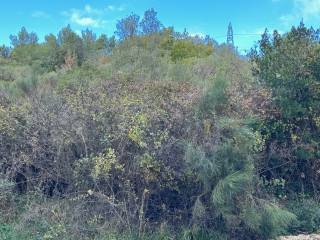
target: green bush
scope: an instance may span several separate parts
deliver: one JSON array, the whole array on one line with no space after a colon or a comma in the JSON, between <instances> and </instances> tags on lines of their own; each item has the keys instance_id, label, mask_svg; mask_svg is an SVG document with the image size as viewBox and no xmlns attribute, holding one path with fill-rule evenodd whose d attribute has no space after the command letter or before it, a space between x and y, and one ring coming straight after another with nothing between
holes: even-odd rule
<instances>
[{"instance_id":1,"label":"green bush","mask_svg":"<svg viewBox=\"0 0 320 240\"><path fill-rule=\"evenodd\" d=\"M289 201L288 205L287 203L287 208L297 216L297 220L293 226L289 229L293 232L306 232L310 233L314 232L319 231L320 227L320 206L319 202L313 199L304 198L293 201Z\"/></svg>"},{"instance_id":2,"label":"green bush","mask_svg":"<svg viewBox=\"0 0 320 240\"><path fill-rule=\"evenodd\" d=\"M318 203L312 200L291 201L298 188L306 195L317 195L319 147L319 115L317 101L318 88L309 89L310 96L303 96L304 88L318 81L319 46L312 41L306 41L311 51L306 60L291 50L299 44L290 45L297 33L291 33L283 37L282 48L277 34L271 42L264 39L268 47L260 46L266 55L255 52L255 67L259 67L258 82L252 75L249 61L228 46L209 46L200 39L174 33L173 29L167 29L153 35L135 36L119 43L112 42L108 49L105 35L99 39L99 53L95 49L95 35L88 30L82 39L68 27L61 30L57 39L54 35L47 36L44 44L25 45L14 48L12 58L0 60L0 163L1 181L0 206L1 217L0 236L5 239L95 239L100 240L123 239L182 239L270 239L291 231L317 231L320 223ZM302 78L295 71L301 66L303 70ZM293 78L296 88L289 87ZM297 88L300 101L296 102ZM297 52L305 53L302 46ZM280 57L283 53L291 58Z\"/></svg>"}]
</instances>

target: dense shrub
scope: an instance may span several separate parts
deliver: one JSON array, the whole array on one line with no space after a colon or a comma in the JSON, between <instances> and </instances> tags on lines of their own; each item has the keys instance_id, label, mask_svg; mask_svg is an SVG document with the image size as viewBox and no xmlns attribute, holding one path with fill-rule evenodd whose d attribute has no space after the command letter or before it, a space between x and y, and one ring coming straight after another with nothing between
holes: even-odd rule
<instances>
[{"instance_id":1,"label":"dense shrub","mask_svg":"<svg viewBox=\"0 0 320 240\"><path fill-rule=\"evenodd\" d=\"M294 232L300 231L312 233L318 230L320 226L320 207L319 202L313 199L304 198L296 200L292 201L291 201L287 204L287 208L297 216L297 220L294 225L292 225L290 230Z\"/></svg>"},{"instance_id":2,"label":"dense shrub","mask_svg":"<svg viewBox=\"0 0 320 240\"><path fill-rule=\"evenodd\" d=\"M263 174L269 181L273 178L278 179L283 178L286 182L287 190L289 194L303 193L317 193L319 185L315 184L318 180L319 160L319 105L319 78L317 65L319 42L319 32L312 28L307 29L302 22L298 27L293 27L291 31L282 36L276 31L270 36L267 32L263 35L258 48L252 51L251 58L254 63L254 72L263 88L270 92L270 102L265 109L258 128L262 134L265 141L265 156L262 163L264 169Z\"/></svg>"},{"instance_id":3,"label":"dense shrub","mask_svg":"<svg viewBox=\"0 0 320 240\"><path fill-rule=\"evenodd\" d=\"M275 33L271 41L265 33L258 50L252 53L256 75L252 76L250 62L228 46L212 46L212 41L177 33L167 27L139 37L135 16L133 29L125 29L123 24L130 19L120 22L118 31L130 31L121 42L116 43L104 36L97 39L91 30L84 31L81 38L68 27L62 29L57 37L48 35L45 43L21 44L15 47L10 59L1 59L0 74L0 189L0 237L10 239L233 239L271 239L288 232L315 231L319 228L318 203L312 198L294 202L291 197L299 191L305 196L317 196L318 113L317 90L311 88L318 80L318 61L319 49L314 32L301 26L282 37ZM295 88L288 88L293 80ZM283 53L290 58L281 58Z\"/></svg>"}]
</instances>

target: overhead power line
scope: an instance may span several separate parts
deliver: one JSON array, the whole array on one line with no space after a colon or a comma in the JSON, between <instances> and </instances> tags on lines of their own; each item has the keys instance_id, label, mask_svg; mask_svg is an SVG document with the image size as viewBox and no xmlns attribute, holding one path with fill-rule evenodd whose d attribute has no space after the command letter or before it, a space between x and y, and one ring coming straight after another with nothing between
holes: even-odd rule
<instances>
[{"instance_id":1,"label":"overhead power line","mask_svg":"<svg viewBox=\"0 0 320 240\"><path fill-rule=\"evenodd\" d=\"M255 33L246 33L244 34L240 33L236 34L238 33L232 35L235 36L261 36L261 34ZM217 35L219 36L212 35L214 39L222 38L226 38L228 36L226 35Z\"/></svg>"}]
</instances>

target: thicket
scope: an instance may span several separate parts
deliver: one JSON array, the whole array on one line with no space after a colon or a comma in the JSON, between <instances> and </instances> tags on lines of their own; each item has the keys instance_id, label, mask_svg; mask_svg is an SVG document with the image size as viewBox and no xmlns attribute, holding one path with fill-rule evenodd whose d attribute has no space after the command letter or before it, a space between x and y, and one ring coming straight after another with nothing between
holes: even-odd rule
<instances>
[{"instance_id":1,"label":"thicket","mask_svg":"<svg viewBox=\"0 0 320 240\"><path fill-rule=\"evenodd\" d=\"M162 25L156 17L156 12L150 8L141 19L133 14L119 21L116 33L118 37L97 36L87 28L80 37L68 26L55 35L48 35L44 43L39 43L35 33L30 33L24 28L16 35L11 36L13 48L1 47L0 71L0 239L269 239L290 232L313 232L319 230L320 218L320 206L318 202L319 150L319 56L319 32L301 25L280 36L276 31L271 36L266 32L248 58L240 55L232 46L218 44L209 37L190 36L187 32L179 33Z\"/></svg>"}]
</instances>

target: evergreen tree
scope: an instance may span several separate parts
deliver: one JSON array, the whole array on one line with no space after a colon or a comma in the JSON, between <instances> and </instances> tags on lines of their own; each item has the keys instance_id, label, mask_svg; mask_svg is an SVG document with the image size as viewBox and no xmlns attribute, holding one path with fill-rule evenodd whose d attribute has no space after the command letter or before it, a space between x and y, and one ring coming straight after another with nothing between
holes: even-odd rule
<instances>
[{"instance_id":1,"label":"evergreen tree","mask_svg":"<svg viewBox=\"0 0 320 240\"><path fill-rule=\"evenodd\" d=\"M293 27L290 32L282 36L276 31L271 35L266 31L259 42L258 49L251 51L251 58L255 65L254 73L258 76L259 81L271 94L271 100L274 111L269 111L260 128L266 140L266 155L265 162L266 168L271 170L265 171L265 177L272 176L276 178L283 178L287 180L287 185L291 187L297 192L302 191L308 191L312 193L319 191L319 187L313 183L319 181L318 168L320 133L319 125L320 113L320 93L319 84L320 80L319 63L319 29L317 32L312 28L306 28L302 21L298 27ZM282 166L276 168L273 166Z\"/></svg>"},{"instance_id":2,"label":"evergreen tree","mask_svg":"<svg viewBox=\"0 0 320 240\"><path fill-rule=\"evenodd\" d=\"M95 46L96 44L96 49L98 50L105 49L107 46L108 39L106 34L101 34L97 40L96 41Z\"/></svg>"},{"instance_id":3,"label":"evergreen tree","mask_svg":"<svg viewBox=\"0 0 320 240\"><path fill-rule=\"evenodd\" d=\"M10 35L11 44L15 47L20 46L29 45L33 45L38 43L38 38L37 34L33 32L29 33L26 29L25 27L22 27L20 31L19 31L17 35Z\"/></svg>"},{"instance_id":4,"label":"evergreen tree","mask_svg":"<svg viewBox=\"0 0 320 240\"><path fill-rule=\"evenodd\" d=\"M144 17L141 21L140 25L143 34L147 35L159 32L161 30L162 26L161 22L158 20L157 16L157 12L152 8L144 12Z\"/></svg>"},{"instance_id":5,"label":"evergreen tree","mask_svg":"<svg viewBox=\"0 0 320 240\"><path fill-rule=\"evenodd\" d=\"M119 38L120 41L127 40L125 39L131 38L137 35L138 35L139 19L141 18L137 15L132 13L132 14L118 21L118 22L116 25L116 29L115 33Z\"/></svg>"},{"instance_id":6,"label":"evergreen tree","mask_svg":"<svg viewBox=\"0 0 320 240\"><path fill-rule=\"evenodd\" d=\"M87 27L87 29L82 31L81 34L84 46L87 48L89 48L94 45L94 44L96 40L96 35L91 29L90 31Z\"/></svg>"},{"instance_id":7,"label":"evergreen tree","mask_svg":"<svg viewBox=\"0 0 320 240\"><path fill-rule=\"evenodd\" d=\"M81 65L84 59L84 55L83 42L81 38L71 29L70 24L66 27L61 29L59 33L58 32L58 37L57 42L61 50L64 57L68 54L76 59L77 65Z\"/></svg>"},{"instance_id":8,"label":"evergreen tree","mask_svg":"<svg viewBox=\"0 0 320 240\"><path fill-rule=\"evenodd\" d=\"M1 46L0 47L0 57L7 58L10 56L10 48L4 45L3 45Z\"/></svg>"},{"instance_id":9,"label":"evergreen tree","mask_svg":"<svg viewBox=\"0 0 320 240\"><path fill-rule=\"evenodd\" d=\"M61 65L62 63L63 65L63 57L60 51L59 45L58 45L56 36L52 34L50 34L45 36L45 42L43 46L46 48L47 53L45 57L42 62L42 66L49 71L53 71L57 68L56 67Z\"/></svg>"},{"instance_id":10,"label":"evergreen tree","mask_svg":"<svg viewBox=\"0 0 320 240\"><path fill-rule=\"evenodd\" d=\"M108 38L107 35L103 34L96 40L95 45L95 49L98 50L104 50L107 55L111 54L112 50L114 49L116 45L116 41L115 36Z\"/></svg>"}]
</instances>

